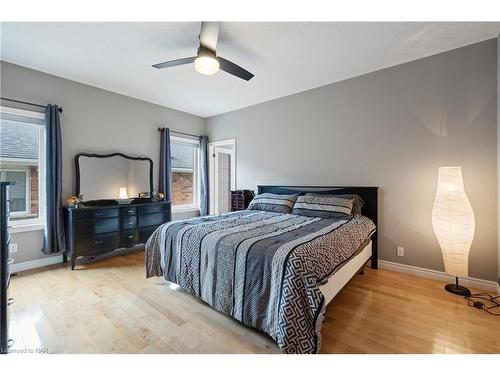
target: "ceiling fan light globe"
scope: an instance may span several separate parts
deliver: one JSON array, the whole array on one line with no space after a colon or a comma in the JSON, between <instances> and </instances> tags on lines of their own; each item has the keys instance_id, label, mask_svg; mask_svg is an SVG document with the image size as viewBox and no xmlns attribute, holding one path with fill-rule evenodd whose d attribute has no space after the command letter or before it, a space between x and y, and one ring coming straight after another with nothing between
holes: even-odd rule
<instances>
[{"instance_id":1,"label":"ceiling fan light globe","mask_svg":"<svg viewBox=\"0 0 500 375\"><path fill-rule=\"evenodd\" d=\"M210 75L217 73L219 70L219 61L213 57L209 56L199 56L195 59L194 64L195 68L198 72L203 74Z\"/></svg>"}]
</instances>

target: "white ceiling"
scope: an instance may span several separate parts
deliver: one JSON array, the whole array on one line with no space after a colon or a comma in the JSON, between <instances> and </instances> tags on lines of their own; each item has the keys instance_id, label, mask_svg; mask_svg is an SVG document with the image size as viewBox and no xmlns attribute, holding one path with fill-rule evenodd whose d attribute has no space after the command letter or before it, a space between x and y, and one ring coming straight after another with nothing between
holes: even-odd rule
<instances>
[{"instance_id":1,"label":"white ceiling","mask_svg":"<svg viewBox=\"0 0 500 375\"><path fill-rule=\"evenodd\" d=\"M243 23L221 23L217 53L254 73L256 77L247 82L222 72L208 76L197 73L192 65L160 70L152 68L153 63L196 55L200 22L173 23L169 22L149 23L1 23L1 59L10 62L115 92L202 116L208 117L402 63L496 37L500 30L500 23Z\"/></svg>"}]
</instances>

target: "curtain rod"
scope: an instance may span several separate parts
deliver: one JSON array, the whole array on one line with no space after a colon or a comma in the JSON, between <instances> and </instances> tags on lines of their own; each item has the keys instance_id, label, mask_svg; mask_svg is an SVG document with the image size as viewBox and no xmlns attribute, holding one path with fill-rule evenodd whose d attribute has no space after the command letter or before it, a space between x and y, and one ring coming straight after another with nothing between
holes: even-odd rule
<instances>
[{"instance_id":1,"label":"curtain rod","mask_svg":"<svg viewBox=\"0 0 500 375\"><path fill-rule=\"evenodd\" d=\"M173 133L189 136L198 138L201 136L192 134L176 131L172 130L170 131ZM158 131L161 131L163 128L162 127L158 127Z\"/></svg>"},{"instance_id":2,"label":"curtain rod","mask_svg":"<svg viewBox=\"0 0 500 375\"><path fill-rule=\"evenodd\" d=\"M29 102L12 99L4 97L0 97L0 100L4 100L14 102L16 103L29 105L38 107L42 108L46 108L48 106ZM58 109L61 114L63 111L62 107L59 107Z\"/></svg>"}]
</instances>

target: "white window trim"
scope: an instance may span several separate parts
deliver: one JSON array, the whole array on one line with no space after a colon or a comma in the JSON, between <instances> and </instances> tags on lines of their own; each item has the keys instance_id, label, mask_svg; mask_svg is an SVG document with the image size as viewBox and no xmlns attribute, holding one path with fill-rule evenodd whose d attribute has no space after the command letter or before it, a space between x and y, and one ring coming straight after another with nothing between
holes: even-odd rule
<instances>
[{"instance_id":1,"label":"white window trim","mask_svg":"<svg viewBox=\"0 0 500 375\"><path fill-rule=\"evenodd\" d=\"M176 213L195 212L199 212L199 207L197 207L193 205L181 205L173 206L172 204L172 213Z\"/></svg>"},{"instance_id":2,"label":"white window trim","mask_svg":"<svg viewBox=\"0 0 500 375\"><path fill-rule=\"evenodd\" d=\"M200 144L199 140L174 136L171 136L170 139L175 142L193 144L197 150L196 154L193 159L193 169L185 168L173 168L172 172L176 171L181 172L193 172L193 204L185 205L175 205L172 201L172 213L195 212L199 212L200 208L200 203L199 199L200 193L199 161L199 148Z\"/></svg>"},{"instance_id":3,"label":"white window trim","mask_svg":"<svg viewBox=\"0 0 500 375\"><path fill-rule=\"evenodd\" d=\"M4 112L4 113L28 117L45 120L45 114L42 112L33 111L15 108L3 106L0 106L0 112Z\"/></svg>"},{"instance_id":4,"label":"white window trim","mask_svg":"<svg viewBox=\"0 0 500 375\"><path fill-rule=\"evenodd\" d=\"M193 173L195 172L194 168L182 168L174 167L173 169L172 167L172 172L189 173Z\"/></svg>"},{"instance_id":5,"label":"white window trim","mask_svg":"<svg viewBox=\"0 0 500 375\"><path fill-rule=\"evenodd\" d=\"M170 136L170 140L173 141L184 143L188 143L196 145L199 147L200 143L200 141L196 139L191 138L187 138L175 136Z\"/></svg>"},{"instance_id":6,"label":"white window trim","mask_svg":"<svg viewBox=\"0 0 500 375\"><path fill-rule=\"evenodd\" d=\"M45 226L44 222L43 222L39 219L26 219L16 223L13 221L10 222L11 228L9 228L9 233L13 234L17 233L37 231L41 231L44 230Z\"/></svg>"},{"instance_id":7,"label":"white window trim","mask_svg":"<svg viewBox=\"0 0 500 375\"><path fill-rule=\"evenodd\" d=\"M39 205L39 214L37 219L30 219L12 220L10 223L11 227L9 230L10 233L16 233L43 230L45 227L45 216L46 218L45 208L46 204L45 199L45 144L45 127L40 125L33 125L35 126L39 126L39 143L38 176L38 185L39 193L38 197ZM44 113L15 108L0 106L0 112L39 119L45 119L45 115Z\"/></svg>"},{"instance_id":8,"label":"white window trim","mask_svg":"<svg viewBox=\"0 0 500 375\"><path fill-rule=\"evenodd\" d=\"M218 197L216 183L218 173L215 167L215 151L218 150L224 152L231 151L231 190L236 190L237 181L236 178L237 173L236 144L236 137L223 140L209 142L208 146L209 160L209 200L210 204L209 211L210 214L217 214L218 212L216 201L218 204ZM231 149L224 149L224 146L231 146Z\"/></svg>"}]
</instances>

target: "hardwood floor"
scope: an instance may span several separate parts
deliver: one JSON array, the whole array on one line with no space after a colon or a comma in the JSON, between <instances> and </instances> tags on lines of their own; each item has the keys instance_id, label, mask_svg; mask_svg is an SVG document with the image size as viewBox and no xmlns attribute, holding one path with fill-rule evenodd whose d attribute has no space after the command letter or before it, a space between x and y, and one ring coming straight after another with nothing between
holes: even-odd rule
<instances>
[{"instance_id":1,"label":"hardwood floor","mask_svg":"<svg viewBox=\"0 0 500 375\"><path fill-rule=\"evenodd\" d=\"M16 297L11 322L11 336L15 339L14 352L29 349L47 351L51 353L280 353L277 345L267 336L217 312L161 278L144 279L143 251L78 267L74 272L60 265L23 273L12 279L12 295ZM329 304L322 332L322 353L500 353L500 319L467 306L465 299L447 294L440 282L384 270L373 271L367 268L364 275L357 275Z\"/></svg>"}]
</instances>

